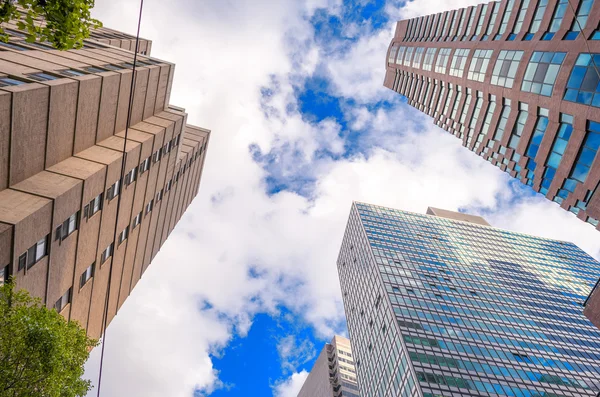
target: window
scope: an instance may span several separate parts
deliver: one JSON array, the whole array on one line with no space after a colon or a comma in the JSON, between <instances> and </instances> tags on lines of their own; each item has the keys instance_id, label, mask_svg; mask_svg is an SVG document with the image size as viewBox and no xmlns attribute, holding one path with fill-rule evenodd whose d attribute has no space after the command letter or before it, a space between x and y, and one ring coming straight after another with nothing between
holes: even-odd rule
<instances>
[{"instance_id":1,"label":"window","mask_svg":"<svg viewBox=\"0 0 600 397\"><path fill-rule=\"evenodd\" d=\"M463 77L465 66L470 50L468 49L456 49L452 61L450 71L451 76L459 77Z\"/></svg>"},{"instance_id":2,"label":"window","mask_svg":"<svg viewBox=\"0 0 600 397\"><path fill-rule=\"evenodd\" d=\"M435 71L437 73L445 74L448 62L449 56L450 58L451 49L449 48L442 48L439 52L438 57L436 62Z\"/></svg>"},{"instance_id":3,"label":"window","mask_svg":"<svg viewBox=\"0 0 600 397\"><path fill-rule=\"evenodd\" d=\"M8 280L9 267L8 265L0 269L0 286L4 285Z\"/></svg>"},{"instance_id":4,"label":"window","mask_svg":"<svg viewBox=\"0 0 600 397\"><path fill-rule=\"evenodd\" d=\"M66 76L72 77L85 75L86 73L84 72L72 69L68 69L60 71L57 72Z\"/></svg>"},{"instance_id":5,"label":"window","mask_svg":"<svg viewBox=\"0 0 600 397\"><path fill-rule=\"evenodd\" d=\"M479 118L483 103L483 96L482 92L478 91L476 93L477 98L472 116L469 121L468 130L467 147L470 148L472 142L472 138L474 133L475 127Z\"/></svg>"},{"instance_id":6,"label":"window","mask_svg":"<svg viewBox=\"0 0 600 397\"><path fill-rule=\"evenodd\" d=\"M140 175L147 171L150 167L150 157L147 157L139 166L139 171Z\"/></svg>"},{"instance_id":7,"label":"window","mask_svg":"<svg viewBox=\"0 0 600 397\"><path fill-rule=\"evenodd\" d=\"M571 172L571 177L579 182L584 183L587 178L590 169L600 145L600 123L591 121L588 121L588 128L583 145L579 153L574 167Z\"/></svg>"},{"instance_id":8,"label":"window","mask_svg":"<svg viewBox=\"0 0 600 397\"><path fill-rule=\"evenodd\" d=\"M61 241L65 239L76 230L77 230L79 221L79 211L72 215L59 226L57 228L55 234L55 240L59 240Z\"/></svg>"},{"instance_id":9,"label":"window","mask_svg":"<svg viewBox=\"0 0 600 397\"><path fill-rule=\"evenodd\" d=\"M46 81L53 80L57 79L57 77L49 74L47 73L40 72L38 73L33 73L25 75L27 76L27 77L37 81Z\"/></svg>"},{"instance_id":10,"label":"window","mask_svg":"<svg viewBox=\"0 0 600 397\"><path fill-rule=\"evenodd\" d=\"M135 229L140 223L141 225L142 213L142 212L139 212L134 219L132 227L132 229Z\"/></svg>"},{"instance_id":11,"label":"window","mask_svg":"<svg viewBox=\"0 0 600 397\"><path fill-rule=\"evenodd\" d=\"M503 17L501 23L498 34L494 37L494 41L500 39L503 34L505 33L512 11L514 7L515 0L508 0L508 2L504 11Z\"/></svg>"},{"instance_id":12,"label":"window","mask_svg":"<svg viewBox=\"0 0 600 397\"><path fill-rule=\"evenodd\" d=\"M482 40L487 40L493 31L497 18L499 10L500 4L499 2L493 2L493 7L492 12L486 32L486 33L482 38Z\"/></svg>"},{"instance_id":13,"label":"window","mask_svg":"<svg viewBox=\"0 0 600 397\"><path fill-rule=\"evenodd\" d=\"M396 43L394 43L391 48L389 53L388 62L389 63L394 63L394 61L396 58L396 56L398 48L398 44Z\"/></svg>"},{"instance_id":14,"label":"window","mask_svg":"<svg viewBox=\"0 0 600 397\"><path fill-rule=\"evenodd\" d=\"M476 39L481 33L483 25L484 20L487 13L488 8L489 4L487 3L485 4L484 4L480 15L479 16L475 33L471 38L472 41Z\"/></svg>"},{"instance_id":15,"label":"window","mask_svg":"<svg viewBox=\"0 0 600 397\"><path fill-rule=\"evenodd\" d=\"M522 91L535 93L547 96L552 96L553 87L559 72L562 63L565 58L566 54L561 52L557 53L551 52L534 52L529 63L528 63L521 89Z\"/></svg>"},{"instance_id":16,"label":"window","mask_svg":"<svg viewBox=\"0 0 600 397\"><path fill-rule=\"evenodd\" d=\"M548 109L540 108L538 111L538 118L530 141L527 149L525 153L529 158L534 159L537 155L540 146L548 125L548 117L549 113Z\"/></svg>"},{"instance_id":17,"label":"window","mask_svg":"<svg viewBox=\"0 0 600 397\"><path fill-rule=\"evenodd\" d=\"M459 13L462 13L463 10L461 9L453 11L453 16L452 23L450 29L450 30L448 33L448 35L452 33L453 32L454 32L457 22ZM446 40L450 37L448 36L445 40ZM456 37L455 35L454 40Z\"/></svg>"},{"instance_id":18,"label":"window","mask_svg":"<svg viewBox=\"0 0 600 397\"><path fill-rule=\"evenodd\" d=\"M156 202L160 202L162 200L163 196L163 189L161 189L156 195Z\"/></svg>"},{"instance_id":19,"label":"window","mask_svg":"<svg viewBox=\"0 0 600 397\"><path fill-rule=\"evenodd\" d=\"M176 146L178 146L180 142L181 136L181 134L178 134L176 137L175 147Z\"/></svg>"},{"instance_id":20,"label":"window","mask_svg":"<svg viewBox=\"0 0 600 397\"><path fill-rule=\"evenodd\" d=\"M395 64L402 64L403 60L404 52L405 54L406 47L403 46L398 49L396 60Z\"/></svg>"},{"instance_id":21,"label":"window","mask_svg":"<svg viewBox=\"0 0 600 397\"><path fill-rule=\"evenodd\" d=\"M85 216L87 220L102 209L103 193L101 193L101 194L94 198L89 204L85 206L84 211L84 218Z\"/></svg>"},{"instance_id":22,"label":"window","mask_svg":"<svg viewBox=\"0 0 600 397\"><path fill-rule=\"evenodd\" d=\"M15 78L7 77L0 77L0 87L13 86L25 84L26 82ZM5 44L3 43L0 42L0 44Z\"/></svg>"},{"instance_id":23,"label":"window","mask_svg":"<svg viewBox=\"0 0 600 397\"><path fill-rule=\"evenodd\" d=\"M145 212L146 215L152 211L153 207L154 199L152 200L147 204Z\"/></svg>"},{"instance_id":24,"label":"window","mask_svg":"<svg viewBox=\"0 0 600 397\"><path fill-rule=\"evenodd\" d=\"M413 65L412 63L413 68L420 68L420 65L425 48L421 47L417 48L414 54Z\"/></svg>"},{"instance_id":25,"label":"window","mask_svg":"<svg viewBox=\"0 0 600 397\"><path fill-rule=\"evenodd\" d=\"M546 162L546 169L544 173L541 185L540 192L547 195L551 183L560 164L573 130L573 116L562 113L560 116L560 124L558 132Z\"/></svg>"},{"instance_id":26,"label":"window","mask_svg":"<svg viewBox=\"0 0 600 397\"><path fill-rule=\"evenodd\" d=\"M171 188L172 184L172 179L170 179L166 185L165 190L165 192L169 192Z\"/></svg>"},{"instance_id":27,"label":"window","mask_svg":"<svg viewBox=\"0 0 600 397\"><path fill-rule=\"evenodd\" d=\"M29 49L11 42L6 43L2 42L0 42L0 46L12 49L19 51L24 51Z\"/></svg>"},{"instance_id":28,"label":"window","mask_svg":"<svg viewBox=\"0 0 600 397\"><path fill-rule=\"evenodd\" d=\"M61 298L60 297L56 303L55 303L54 307L59 314L71 301L71 294L72 288L69 288Z\"/></svg>"},{"instance_id":29,"label":"window","mask_svg":"<svg viewBox=\"0 0 600 397\"><path fill-rule=\"evenodd\" d=\"M455 36L453 37L453 41L456 41L457 39L457 35L463 30L466 19L466 14L468 10L469 9L460 9L460 23L457 31Z\"/></svg>"},{"instance_id":30,"label":"window","mask_svg":"<svg viewBox=\"0 0 600 397\"><path fill-rule=\"evenodd\" d=\"M161 151L159 148L153 155L153 163L157 163L161 158Z\"/></svg>"},{"instance_id":31,"label":"window","mask_svg":"<svg viewBox=\"0 0 600 397\"><path fill-rule=\"evenodd\" d=\"M404 66L410 66L411 60L412 60L412 56L414 49L414 47L408 47L405 53L404 62Z\"/></svg>"},{"instance_id":32,"label":"window","mask_svg":"<svg viewBox=\"0 0 600 397\"><path fill-rule=\"evenodd\" d=\"M521 31L523 23L527 10L528 9L530 0L522 0L518 15L517 16L517 20L514 26L511 34L509 35L508 40L512 40L511 41L515 39L517 34Z\"/></svg>"},{"instance_id":33,"label":"window","mask_svg":"<svg viewBox=\"0 0 600 397\"><path fill-rule=\"evenodd\" d=\"M120 66L111 64L107 64L102 66L103 68L114 71L119 70L123 70L124 68Z\"/></svg>"},{"instance_id":34,"label":"window","mask_svg":"<svg viewBox=\"0 0 600 397\"><path fill-rule=\"evenodd\" d=\"M572 24L569 33L568 31L564 38L566 40L574 40L578 37L579 33L586 25L589 14L595 0L582 0L579 6L576 17Z\"/></svg>"},{"instance_id":35,"label":"window","mask_svg":"<svg viewBox=\"0 0 600 397\"><path fill-rule=\"evenodd\" d=\"M569 3L567 2L570 0L558 0L552 19L549 30L542 36L542 40L551 40L559 29Z\"/></svg>"},{"instance_id":36,"label":"window","mask_svg":"<svg viewBox=\"0 0 600 397\"><path fill-rule=\"evenodd\" d=\"M128 186L132 183L137 179L137 168L133 168L130 172L125 175L124 180L125 185Z\"/></svg>"},{"instance_id":37,"label":"window","mask_svg":"<svg viewBox=\"0 0 600 397\"><path fill-rule=\"evenodd\" d=\"M529 29L528 33L525 35L524 40L531 40L538 31L542 21L548 5L548 0L539 0L534 18Z\"/></svg>"},{"instance_id":38,"label":"window","mask_svg":"<svg viewBox=\"0 0 600 397\"><path fill-rule=\"evenodd\" d=\"M516 122L511 133L511 136L509 140L508 147L516 150L520 141L524 127L528 117L528 105L525 103L519 103L519 111Z\"/></svg>"},{"instance_id":39,"label":"window","mask_svg":"<svg viewBox=\"0 0 600 397\"><path fill-rule=\"evenodd\" d=\"M18 269L19 271L25 268L29 269L47 255L48 241L49 235L47 235L41 239L22 254L21 254L19 258Z\"/></svg>"},{"instance_id":40,"label":"window","mask_svg":"<svg viewBox=\"0 0 600 397\"><path fill-rule=\"evenodd\" d=\"M600 107L600 77L594 66L596 65L600 67L600 54L581 53L578 57L567 84L567 88L564 99L569 101L591 105L596 107Z\"/></svg>"},{"instance_id":41,"label":"window","mask_svg":"<svg viewBox=\"0 0 600 397\"><path fill-rule=\"evenodd\" d=\"M95 268L95 262L94 262L83 272L80 278L80 288L81 288L93 277Z\"/></svg>"},{"instance_id":42,"label":"window","mask_svg":"<svg viewBox=\"0 0 600 397\"><path fill-rule=\"evenodd\" d=\"M490 99L483 126L477 137L476 144L473 148L475 150L480 145L484 138L487 134L491 125L491 123L496 106L496 99L495 95L490 95Z\"/></svg>"},{"instance_id":43,"label":"window","mask_svg":"<svg viewBox=\"0 0 600 397\"><path fill-rule=\"evenodd\" d=\"M479 50L475 50L469 69L467 79L483 82L485 78L485 74L487 70L490 59L493 53L493 50L481 50L477 49Z\"/></svg>"},{"instance_id":44,"label":"window","mask_svg":"<svg viewBox=\"0 0 600 397\"><path fill-rule=\"evenodd\" d=\"M513 51L501 50L495 65L491 79L491 84L501 86L508 88L512 88L513 84L523 53L523 51Z\"/></svg>"},{"instance_id":45,"label":"window","mask_svg":"<svg viewBox=\"0 0 600 397\"><path fill-rule=\"evenodd\" d=\"M119 194L120 188L120 181L116 181L107 191L107 198L109 201L113 199Z\"/></svg>"},{"instance_id":46,"label":"window","mask_svg":"<svg viewBox=\"0 0 600 397\"><path fill-rule=\"evenodd\" d=\"M499 142L502 140L503 136L506 126L511 110L511 100L507 99L504 99L504 103L501 115L497 126L494 135L494 141Z\"/></svg>"},{"instance_id":47,"label":"window","mask_svg":"<svg viewBox=\"0 0 600 397\"><path fill-rule=\"evenodd\" d=\"M118 239L118 243L119 245L125 241L128 237L129 233L129 226L127 226L119 235Z\"/></svg>"},{"instance_id":48,"label":"window","mask_svg":"<svg viewBox=\"0 0 600 397\"><path fill-rule=\"evenodd\" d=\"M469 23L468 21L467 27L460 41L464 41L467 37L468 34L471 30L474 22L476 11L476 7L469 7L468 10L470 12Z\"/></svg>"},{"instance_id":49,"label":"window","mask_svg":"<svg viewBox=\"0 0 600 397\"><path fill-rule=\"evenodd\" d=\"M102 264L106 262L112 255L113 251L113 247L114 245L112 242L102 253L101 255L100 264Z\"/></svg>"}]
</instances>

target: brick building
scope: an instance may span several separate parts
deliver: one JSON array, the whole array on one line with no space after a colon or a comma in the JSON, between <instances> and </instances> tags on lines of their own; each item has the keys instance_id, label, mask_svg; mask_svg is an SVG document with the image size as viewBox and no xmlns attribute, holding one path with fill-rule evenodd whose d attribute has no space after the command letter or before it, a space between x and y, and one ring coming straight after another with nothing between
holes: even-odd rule
<instances>
[{"instance_id":1,"label":"brick building","mask_svg":"<svg viewBox=\"0 0 600 397\"><path fill-rule=\"evenodd\" d=\"M600 156L596 156L600 142L600 47L600 2L591 0L503 0L398 22L386 59L385 86L405 96L410 104L433 118L436 124L459 138L464 146L573 213L580 219L599 229L600 211Z\"/></svg>"},{"instance_id":2,"label":"brick building","mask_svg":"<svg viewBox=\"0 0 600 397\"><path fill-rule=\"evenodd\" d=\"M110 272L111 276L107 321L110 322L155 256L198 191L210 130L188 125L185 110L168 104L174 75L174 64L150 57L151 41L140 40L135 79L132 71L136 38L105 28L95 31L82 49L63 51L54 50L46 43L26 43L16 26L9 24L7 31L11 36L10 43L0 43L0 284L12 275L18 288L25 288L49 307L55 307L65 318L78 321L94 339L101 336ZM131 114L125 151L125 134L130 101ZM130 99L132 79L135 87ZM122 173L123 150L126 154Z\"/></svg>"}]
</instances>

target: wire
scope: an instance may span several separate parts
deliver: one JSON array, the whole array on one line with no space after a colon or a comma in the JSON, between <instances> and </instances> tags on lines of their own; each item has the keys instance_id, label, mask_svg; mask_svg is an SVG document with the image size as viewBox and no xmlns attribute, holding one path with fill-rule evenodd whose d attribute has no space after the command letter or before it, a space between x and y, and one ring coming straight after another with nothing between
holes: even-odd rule
<instances>
[{"instance_id":1,"label":"wire","mask_svg":"<svg viewBox=\"0 0 600 397\"><path fill-rule=\"evenodd\" d=\"M131 119L135 87L137 58L139 47L140 30L142 17L143 6L144 0L140 0L140 6L137 30L134 56L133 60L132 77L130 88L130 95L128 107L127 120L123 145L120 177L119 184L119 192L117 200L116 218L115 222L113 242L113 246L109 270L107 292L103 314L102 329L102 342L99 371L97 390L97 397L101 396L100 395L104 355L106 343L106 334L110 293L115 249L114 245L117 240L118 228L118 224L120 209L127 156L126 150Z\"/></svg>"}]
</instances>

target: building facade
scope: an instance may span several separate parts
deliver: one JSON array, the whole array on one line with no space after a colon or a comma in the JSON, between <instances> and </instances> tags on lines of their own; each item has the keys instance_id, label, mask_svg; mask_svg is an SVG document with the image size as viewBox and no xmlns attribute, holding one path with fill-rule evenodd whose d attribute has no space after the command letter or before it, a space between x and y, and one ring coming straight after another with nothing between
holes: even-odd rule
<instances>
[{"instance_id":1,"label":"building facade","mask_svg":"<svg viewBox=\"0 0 600 397\"><path fill-rule=\"evenodd\" d=\"M499 396L555 397L564 396L596 396L600 390L600 332L581 314L581 305L594 284L600 269L600 264L573 244L521 234L491 227L481 218L464 219L463 215L434 209L427 211L438 215L418 214L361 203L353 203L337 264L359 386L361 395L402 397Z\"/></svg>"},{"instance_id":2,"label":"building facade","mask_svg":"<svg viewBox=\"0 0 600 397\"><path fill-rule=\"evenodd\" d=\"M110 322L155 256L198 191L210 131L187 124L187 115L183 109L168 104L175 70L173 64L143 55L150 50L150 42L144 40L144 49L139 49L135 77L132 68L131 35L105 44L93 38L108 34L106 27L94 33L81 50L55 51L46 43L26 43L17 26L8 24L7 31L11 36L9 43L0 43L0 284L12 276L18 288L24 288L68 319L78 321L94 339L101 336L104 322ZM134 89L130 97L132 78ZM129 119L125 146L126 128Z\"/></svg>"},{"instance_id":3,"label":"building facade","mask_svg":"<svg viewBox=\"0 0 600 397\"><path fill-rule=\"evenodd\" d=\"M356 375L350 340L346 338L335 335L331 342L325 345L321 351L297 397L359 397Z\"/></svg>"},{"instance_id":4,"label":"building facade","mask_svg":"<svg viewBox=\"0 0 600 397\"><path fill-rule=\"evenodd\" d=\"M384 85L406 97L409 104L434 118L435 124L459 138L464 146L573 213L580 219L600 229L600 156L596 156L600 143L600 35L600 0L503 0L398 22L394 37L388 49Z\"/></svg>"}]
</instances>

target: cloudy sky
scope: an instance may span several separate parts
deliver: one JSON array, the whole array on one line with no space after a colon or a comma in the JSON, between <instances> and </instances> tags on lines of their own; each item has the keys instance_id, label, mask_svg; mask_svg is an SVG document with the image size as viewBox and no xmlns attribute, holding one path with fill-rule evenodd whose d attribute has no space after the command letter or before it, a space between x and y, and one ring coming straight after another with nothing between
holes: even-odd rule
<instances>
[{"instance_id":1,"label":"cloudy sky","mask_svg":"<svg viewBox=\"0 0 600 397\"><path fill-rule=\"evenodd\" d=\"M345 333L345 323L335 263L352 199L419 212L432 206L484 215L495 226L574 242L596 257L600 257L599 233L459 145L458 139L432 125L431 119L405 104L400 96L382 87L386 52L396 20L479 3L475 0L354 1L328 0L145 0L141 35L153 41L152 55L177 64L171 102L188 110L190 123L213 130L199 194L106 333L102 396L296 396L321 347L336 333ZM97 0L94 14L109 27L132 33L136 31L138 0ZM93 352L85 374L96 382L100 348Z\"/></svg>"}]
</instances>

